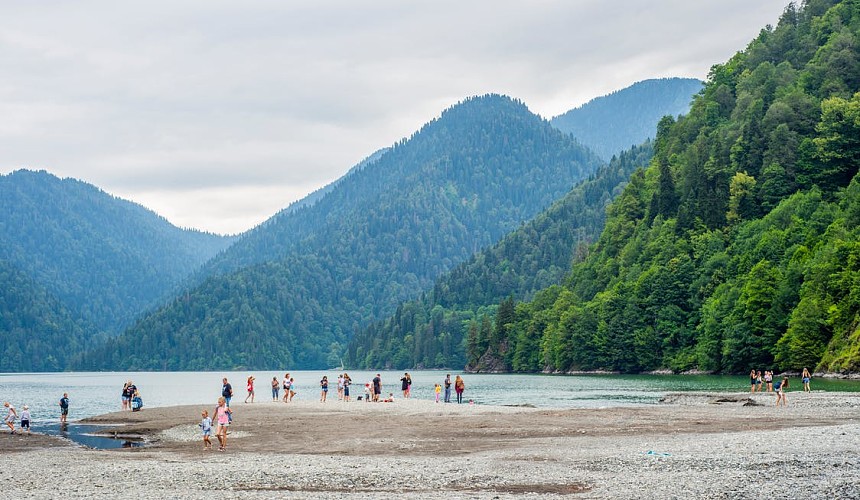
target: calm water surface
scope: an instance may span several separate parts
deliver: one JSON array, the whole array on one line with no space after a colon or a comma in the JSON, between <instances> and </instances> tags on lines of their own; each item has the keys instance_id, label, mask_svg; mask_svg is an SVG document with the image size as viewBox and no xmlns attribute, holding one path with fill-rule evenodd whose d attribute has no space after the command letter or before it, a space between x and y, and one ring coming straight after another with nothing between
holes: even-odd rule
<instances>
[{"instance_id":1,"label":"calm water surface","mask_svg":"<svg viewBox=\"0 0 860 500\"><path fill-rule=\"evenodd\" d=\"M246 379L250 374L256 377L256 401L271 401L270 383L273 376L283 379L284 372L148 372L32 373L0 374L0 401L10 401L19 411L24 404L29 404L33 422L45 424L58 421L58 399L67 391L71 400L70 421L121 409L120 394L124 381L131 379L140 390L146 408L187 404L212 405L220 395L222 377L227 377L234 388L234 404L241 404L246 395ZM735 392L748 390L748 378L743 376L629 375L579 375L575 376L462 374L466 383L465 400L472 399L478 404L513 405L564 408L591 408L655 404L668 391L702 391ZM330 380L329 399L336 401L336 370L324 371L300 371L290 373L298 386L296 399L313 401L319 399L319 380L326 374ZM434 399L433 384L443 382L446 372L436 371L413 371L413 398ZM812 390L860 392L860 381L813 379ZM384 393L392 392L399 398L401 372L381 372ZM377 372L357 371L349 373L354 382L352 389L353 398L363 392L363 386ZM800 388L799 379L793 379L795 391ZM452 380L459 372L451 372Z\"/></svg>"}]
</instances>

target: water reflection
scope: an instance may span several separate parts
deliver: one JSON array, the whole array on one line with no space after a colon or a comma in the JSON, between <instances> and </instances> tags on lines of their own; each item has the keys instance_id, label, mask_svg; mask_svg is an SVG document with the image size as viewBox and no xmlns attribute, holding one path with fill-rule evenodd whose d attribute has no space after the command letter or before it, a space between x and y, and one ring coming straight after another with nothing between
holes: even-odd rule
<instances>
[{"instance_id":1,"label":"water reflection","mask_svg":"<svg viewBox=\"0 0 860 500\"><path fill-rule=\"evenodd\" d=\"M114 437L98 433L110 427L76 423L60 422L58 423L45 423L39 426L39 432L49 435L59 436L89 448L98 449L114 449L140 447L146 443L141 439L127 436Z\"/></svg>"}]
</instances>

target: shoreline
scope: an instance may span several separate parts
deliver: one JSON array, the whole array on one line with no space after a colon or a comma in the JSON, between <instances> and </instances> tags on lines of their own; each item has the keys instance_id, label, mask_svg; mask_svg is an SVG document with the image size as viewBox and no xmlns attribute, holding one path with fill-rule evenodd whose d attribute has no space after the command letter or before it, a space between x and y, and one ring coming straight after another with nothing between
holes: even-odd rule
<instances>
[{"instance_id":1,"label":"shoreline","mask_svg":"<svg viewBox=\"0 0 860 500\"><path fill-rule=\"evenodd\" d=\"M788 408L775 408L773 394L677 392L667 394L664 404L590 409L558 409L446 404L423 400L398 400L394 403L326 402L232 404L235 414L226 452L203 451L198 426L201 405L146 408L140 412L115 412L81 420L78 424L117 425L108 432L147 436L149 447L111 450L86 449L48 436L0 436L0 454L0 462L13 468L23 462L35 471L62 467L70 498L136 496L140 498L184 497L203 498L218 490L245 498L267 498L274 494L290 498L340 498L345 496L415 498L553 498L571 494L588 498L635 498L643 496L701 498L726 497L860 497L860 393L804 392L788 392ZM56 488L56 475L30 474L4 477L0 485L13 496L50 496ZM774 482L776 470L785 479ZM23 440L23 448L8 448Z\"/></svg>"}]
</instances>

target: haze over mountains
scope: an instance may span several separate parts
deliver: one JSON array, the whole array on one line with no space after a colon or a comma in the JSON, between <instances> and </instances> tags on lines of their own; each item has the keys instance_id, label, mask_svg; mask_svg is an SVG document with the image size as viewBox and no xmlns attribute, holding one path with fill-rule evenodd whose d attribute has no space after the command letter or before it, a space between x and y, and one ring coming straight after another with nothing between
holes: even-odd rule
<instances>
[{"instance_id":1,"label":"haze over mountains","mask_svg":"<svg viewBox=\"0 0 860 500\"><path fill-rule=\"evenodd\" d=\"M667 115L675 117L688 111L692 96L702 90L704 84L700 80L689 78L667 78L642 81L604 96L594 98L585 104L553 118L550 123L560 130L570 133L606 161L619 152L640 144L646 140L656 136L658 120Z\"/></svg>"},{"instance_id":2,"label":"haze over mountains","mask_svg":"<svg viewBox=\"0 0 860 500\"><path fill-rule=\"evenodd\" d=\"M198 369L231 366L278 367L284 365L304 369L338 364L345 343L353 331L372 319L392 312L397 303L414 297L430 286L437 276L540 212L599 166L599 160L577 142L529 111L524 104L503 96L489 95L469 99L452 107L407 140L401 141L375 161L350 174L316 204L276 217L246 234L233 246L207 264L205 282L143 320L85 362L105 363L93 367L111 367L111 363L130 362L136 368Z\"/></svg>"},{"instance_id":3,"label":"haze over mountains","mask_svg":"<svg viewBox=\"0 0 860 500\"><path fill-rule=\"evenodd\" d=\"M232 243L232 239L179 230L141 207L111 197L84 183L60 180L44 173L18 172L3 179L12 187L30 174L48 186L66 186L67 193L43 195L58 200L80 196L80 200L63 204L68 211L56 210L43 228L61 228L48 244L16 247L17 233L7 233L9 254L32 256L31 268L7 259L4 281L17 284L3 292L4 305L38 301L40 313L14 306L4 309L0 329L17 332L4 347L12 355L25 338L33 342L55 333L50 363L23 362L21 356L6 356L8 370L88 368L144 369L263 367L319 368L339 361L347 341L360 327L393 311L397 304L430 288L439 275L533 217L598 168L601 162L576 140L556 130L516 100L492 95L469 99L453 107L410 138L372 155L330 186L289 207L248 233L202 268L198 266ZM32 236L41 233L24 223L38 200L8 204L13 214L0 221ZM175 293L180 282L185 290L165 306L145 316L118 337L71 364L71 359L114 335L134 317ZM116 203L113 219L81 222L90 202L97 205ZM85 291L110 297L79 295L64 291L86 282ZM156 218L138 227L126 220L142 214ZM79 258L55 257L47 248L64 248ZM53 317L51 324L70 325L46 329L33 321ZM165 233L149 246L146 242L154 227ZM85 308L104 303L101 316ZM121 257L92 257L100 252ZM55 266L44 271L46 260ZM97 267L106 261L111 269Z\"/></svg>"},{"instance_id":4,"label":"haze over mountains","mask_svg":"<svg viewBox=\"0 0 860 500\"><path fill-rule=\"evenodd\" d=\"M195 269L232 243L231 238L177 228L158 215L136 204L113 197L88 184L72 179L60 179L47 173L22 170L0 177L0 252L4 278L0 282L2 290L0 305L0 370L34 370L67 368L64 360L77 353L96 335L115 335L130 324L137 315L161 301Z\"/></svg>"}]
</instances>

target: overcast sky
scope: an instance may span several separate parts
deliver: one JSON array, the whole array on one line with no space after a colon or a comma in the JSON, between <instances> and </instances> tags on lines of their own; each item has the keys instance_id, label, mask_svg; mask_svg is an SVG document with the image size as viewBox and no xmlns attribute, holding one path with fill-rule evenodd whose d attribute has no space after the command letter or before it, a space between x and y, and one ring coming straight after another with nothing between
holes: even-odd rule
<instances>
[{"instance_id":1,"label":"overcast sky","mask_svg":"<svg viewBox=\"0 0 860 500\"><path fill-rule=\"evenodd\" d=\"M532 111L550 118L596 97L648 78L678 76L705 78L710 67L744 48L766 24L775 24L788 0L674 0L386 1L149 1L145 2L41 1L0 3L0 174L21 168L40 169L92 183L110 193L143 204L180 226L222 233L236 233L252 228L295 200L341 176L364 157L409 135L463 97L495 91L522 99Z\"/></svg>"}]
</instances>

